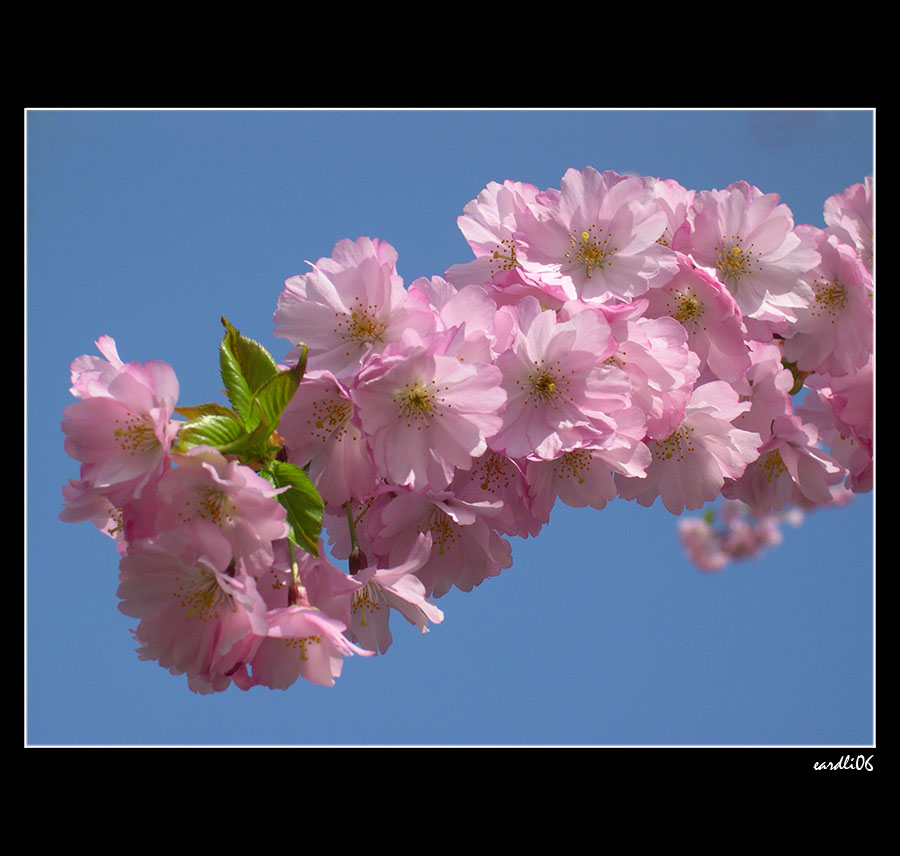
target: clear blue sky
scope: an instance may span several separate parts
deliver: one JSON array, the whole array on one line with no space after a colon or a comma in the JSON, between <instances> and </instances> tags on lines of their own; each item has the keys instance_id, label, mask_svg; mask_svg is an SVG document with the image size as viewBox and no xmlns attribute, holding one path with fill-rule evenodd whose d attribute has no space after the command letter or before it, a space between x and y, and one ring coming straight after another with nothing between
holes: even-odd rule
<instances>
[{"instance_id":1,"label":"clear blue sky","mask_svg":"<svg viewBox=\"0 0 900 856\"><path fill-rule=\"evenodd\" d=\"M763 559L737 564L716 575L702 575L682 556L674 516L618 500L601 512L558 507L539 538L513 542L514 566L467 594L453 591L438 602L447 617L425 637L395 617L393 646L385 657L348 659L335 688L299 682L289 690L193 695L184 680L136 657L132 620L117 611L118 558L113 543L88 524L60 523L61 487L79 468L64 452L59 420L69 397L69 363L104 333L116 339L123 360L168 360L180 379L182 404L220 400L217 356L222 316L282 357L289 346L273 336L272 313L284 282L345 237L374 236L394 244L406 283L472 257L455 219L489 181L515 180L556 188L566 168L587 166L673 178L689 189L712 189L742 179L781 196L799 222L822 226L822 202L873 172L872 112L636 111L33 111L27 115L27 743L34 745L749 745L856 746L873 743L873 503L871 493L844 509L818 511Z\"/></svg>"}]
</instances>

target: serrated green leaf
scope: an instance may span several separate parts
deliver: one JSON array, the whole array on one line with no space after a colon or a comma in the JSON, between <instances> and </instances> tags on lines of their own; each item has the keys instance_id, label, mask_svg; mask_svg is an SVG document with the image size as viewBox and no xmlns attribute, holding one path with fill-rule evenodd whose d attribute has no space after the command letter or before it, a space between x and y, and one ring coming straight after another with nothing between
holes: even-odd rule
<instances>
[{"instance_id":1,"label":"serrated green leaf","mask_svg":"<svg viewBox=\"0 0 900 856\"><path fill-rule=\"evenodd\" d=\"M216 403L207 403L199 405L176 407L174 411L192 421L204 416L212 415L237 417L233 411L223 405Z\"/></svg>"},{"instance_id":2,"label":"serrated green leaf","mask_svg":"<svg viewBox=\"0 0 900 856\"><path fill-rule=\"evenodd\" d=\"M255 428L258 411L252 404L254 396L261 387L278 373L277 365L266 349L260 343L241 335L224 317L221 319L226 331L220 349L220 370L226 393L233 408L249 429Z\"/></svg>"},{"instance_id":3,"label":"serrated green leaf","mask_svg":"<svg viewBox=\"0 0 900 856\"><path fill-rule=\"evenodd\" d=\"M174 451L181 452L198 445L207 445L215 447L221 451L225 450L240 438L246 435L246 430L240 421L232 414L213 414L202 416L180 428L174 446Z\"/></svg>"},{"instance_id":4,"label":"serrated green leaf","mask_svg":"<svg viewBox=\"0 0 900 856\"><path fill-rule=\"evenodd\" d=\"M307 475L301 468L286 462L275 461L262 473L277 487L286 487L290 489L278 495L278 499L286 509L288 522L291 527L291 539L298 547L318 558L318 542L321 531L324 504L317 490Z\"/></svg>"},{"instance_id":5,"label":"serrated green leaf","mask_svg":"<svg viewBox=\"0 0 900 856\"><path fill-rule=\"evenodd\" d=\"M303 369L305 361L294 368L280 372L264 384L255 395L255 402L264 415L268 425L277 427L284 410L296 391L303 376Z\"/></svg>"},{"instance_id":6,"label":"serrated green leaf","mask_svg":"<svg viewBox=\"0 0 900 856\"><path fill-rule=\"evenodd\" d=\"M259 408L255 407L257 415L256 426L251 430L246 430L227 445L220 448L223 453L237 457L243 464L264 464L271 460L278 447L270 442L272 432L264 415L260 416Z\"/></svg>"},{"instance_id":7,"label":"serrated green leaf","mask_svg":"<svg viewBox=\"0 0 900 856\"><path fill-rule=\"evenodd\" d=\"M232 353L223 342L220 351L220 373L224 386L224 390L229 401L241 420L246 422L251 411L252 394L240 370L240 366Z\"/></svg>"},{"instance_id":8,"label":"serrated green leaf","mask_svg":"<svg viewBox=\"0 0 900 856\"><path fill-rule=\"evenodd\" d=\"M267 454L272 446L270 440L273 430L266 414L259 405L254 398L253 409L257 417L250 422L256 426L246 435L248 452L253 458L261 463L269 460L271 456Z\"/></svg>"}]
</instances>

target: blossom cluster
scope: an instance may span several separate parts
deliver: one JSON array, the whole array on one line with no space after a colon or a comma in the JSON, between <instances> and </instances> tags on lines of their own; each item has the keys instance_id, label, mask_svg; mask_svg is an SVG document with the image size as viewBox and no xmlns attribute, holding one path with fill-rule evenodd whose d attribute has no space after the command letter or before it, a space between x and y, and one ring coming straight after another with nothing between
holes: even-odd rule
<instances>
[{"instance_id":1,"label":"blossom cluster","mask_svg":"<svg viewBox=\"0 0 900 856\"><path fill-rule=\"evenodd\" d=\"M808 511L819 508L845 506L852 498L853 492L839 483L831 488L832 500L830 505L805 502L787 506L775 511L764 511L754 508L739 500L724 499L719 506L706 509L702 515L682 517L678 523L678 532L686 554L700 570L708 572L721 570L732 562L761 557L768 549L783 543L782 527L785 523L795 528L802 524Z\"/></svg>"},{"instance_id":2,"label":"blossom cluster","mask_svg":"<svg viewBox=\"0 0 900 856\"><path fill-rule=\"evenodd\" d=\"M288 686L298 678L331 685L345 656L387 651L392 610L424 632L444 617L432 601L455 587L466 592L512 565L510 538L538 536L556 503L602 509L615 498L663 506L675 516L721 497L759 517L833 502L838 491L867 492L873 484L873 205L871 180L831 197L824 205L825 228L797 224L780 198L741 181L720 190L690 191L674 181L588 169L567 171L557 188L542 190L522 182L489 183L457 220L474 256L439 275L403 283L392 245L369 237L340 240L329 255L286 281L274 314L275 334L292 345L282 367L227 325L220 359L231 406L176 407L178 384L167 363L122 363L109 337L97 341L102 358L83 356L72 364L72 393L81 400L65 409L66 450L81 463L81 477L65 488L64 520L91 520L119 542L121 610L138 619L139 655L186 677L196 692ZM700 567L711 567L725 555L720 542L715 551L688 547ZM712 544L711 533L696 526L691 544Z\"/></svg>"}]
</instances>

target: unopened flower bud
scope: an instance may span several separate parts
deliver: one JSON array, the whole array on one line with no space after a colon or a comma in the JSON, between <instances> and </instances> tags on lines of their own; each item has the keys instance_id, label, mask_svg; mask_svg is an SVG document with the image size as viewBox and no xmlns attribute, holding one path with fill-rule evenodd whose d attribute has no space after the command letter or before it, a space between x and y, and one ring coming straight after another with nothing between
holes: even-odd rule
<instances>
[{"instance_id":1,"label":"unopened flower bud","mask_svg":"<svg viewBox=\"0 0 900 856\"><path fill-rule=\"evenodd\" d=\"M351 552L349 558L349 567L351 575L356 573L368 567L368 560L364 552L357 546Z\"/></svg>"}]
</instances>

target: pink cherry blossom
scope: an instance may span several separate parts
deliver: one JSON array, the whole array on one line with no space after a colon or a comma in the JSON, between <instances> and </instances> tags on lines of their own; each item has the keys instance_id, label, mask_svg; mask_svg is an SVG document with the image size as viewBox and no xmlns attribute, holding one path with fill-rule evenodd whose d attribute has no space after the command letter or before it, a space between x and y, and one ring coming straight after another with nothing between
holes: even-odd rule
<instances>
[{"instance_id":1,"label":"pink cherry blossom","mask_svg":"<svg viewBox=\"0 0 900 856\"><path fill-rule=\"evenodd\" d=\"M343 634L349 622L346 607L348 600L359 587L356 582L333 565L320 540L318 558L304 552L292 552L284 540L274 545L275 560L269 571L258 579L257 587L268 607L266 631L254 639L240 670L234 676L235 683L245 690L257 685L284 690L300 677L317 684L330 686L341 673L343 658L354 654L370 656L370 652L353 645Z\"/></svg>"},{"instance_id":2,"label":"pink cherry blossom","mask_svg":"<svg viewBox=\"0 0 900 856\"><path fill-rule=\"evenodd\" d=\"M256 578L257 588L269 611L296 605L316 608L330 616L340 618L329 606L327 598L333 589L342 590L344 594L353 590L349 577L332 564L321 538L318 543L318 557L294 547L286 538L272 544L274 560L268 570Z\"/></svg>"},{"instance_id":3,"label":"pink cherry blossom","mask_svg":"<svg viewBox=\"0 0 900 856\"><path fill-rule=\"evenodd\" d=\"M410 284L409 293L415 297L420 296L430 307L435 314L437 329L447 335L440 337L447 343L441 352L450 354L461 360L478 363L491 362L493 355L492 350L495 344L494 321L497 308L487 287L479 285L470 285L458 289L440 277L432 277L429 281L422 277Z\"/></svg>"},{"instance_id":4,"label":"pink cherry blossom","mask_svg":"<svg viewBox=\"0 0 900 856\"><path fill-rule=\"evenodd\" d=\"M620 368L632 382L631 400L645 415L647 437L653 439L660 439L668 436L681 422L694 385L699 376L700 358L688 348L686 330L672 317L651 318L629 317L601 306L596 310L606 316L617 344L616 352L608 358L609 363ZM579 308L569 303L563 317Z\"/></svg>"},{"instance_id":5,"label":"pink cherry blossom","mask_svg":"<svg viewBox=\"0 0 900 856\"><path fill-rule=\"evenodd\" d=\"M824 218L830 233L834 235L842 242L854 247L859 258L871 275L874 269L874 183L872 177L867 177L864 183L852 185L839 194L829 197L824 204Z\"/></svg>"},{"instance_id":6,"label":"pink cherry blossom","mask_svg":"<svg viewBox=\"0 0 900 856\"><path fill-rule=\"evenodd\" d=\"M733 561L759 558L765 550L781 543L783 539L781 528L784 523L797 527L803 521L804 513L795 507L779 512L764 512L749 506L738 500L725 500L718 506L719 516L719 525L715 525L715 511L710 509L701 517L688 517L680 519L678 525L679 535L688 558L702 571L719 571Z\"/></svg>"},{"instance_id":7,"label":"pink cherry blossom","mask_svg":"<svg viewBox=\"0 0 900 856\"><path fill-rule=\"evenodd\" d=\"M495 365L503 372L503 384L508 396L502 430L490 442L489 447L514 459L529 457L552 460L563 452L591 443L598 447L617 442L616 414L625 413L633 406L630 396L632 385L625 372L603 362L614 353L617 345L605 320L594 312L580 312L568 321L560 321L553 310L542 310L535 298L525 297L515 310L515 338L511 348L500 355Z\"/></svg>"},{"instance_id":8,"label":"pink cherry blossom","mask_svg":"<svg viewBox=\"0 0 900 856\"><path fill-rule=\"evenodd\" d=\"M675 319L686 330L688 345L715 377L733 383L740 380L751 364L745 339L746 332L737 303L725 287L704 269L696 267L687 256L679 255L678 272L669 282L659 288L650 290L645 297L648 302L647 317L667 316Z\"/></svg>"},{"instance_id":9,"label":"pink cherry blossom","mask_svg":"<svg viewBox=\"0 0 900 856\"><path fill-rule=\"evenodd\" d=\"M272 542L287 537L289 530L284 507L278 502L274 486L250 468L226 457L212 447L198 446L183 454L175 456L178 466L167 473L159 482L159 493L163 502L155 522L160 530L181 526L191 521L202 520L215 525L225 535L237 558L246 563L250 573L256 575L265 572L273 561Z\"/></svg>"},{"instance_id":10,"label":"pink cherry blossom","mask_svg":"<svg viewBox=\"0 0 900 856\"><path fill-rule=\"evenodd\" d=\"M301 677L317 685L332 686L341 673L344 658L351 655L370 656L374 654L349 642L343 634L345 625L314 608L306 606L292 606L271 610L267 614L268 630L258 642L249 665L251 678L243 681L244 689L253 685L285 690Z\"/></svg>"},{"instance_id":11,"label":"pink cherry blossom","mask_svg":"<svg viewBox=\"0 0 900 856\"><path fill-rule=\"evenodd\" d=\"M721 190L701 191L694 198L691 219L690 253L699 265L710 268L735 298L744 317L779 324L794 322L797 308L806 307L813 297L800 278L820 261L811 240L796 233L791 210L774 194L766 194L744 181L738 181Z\"/></svg>"},{"instance_id":12,"label":"pink cherry blossom","mask_svg":"<svg viewBox=\"0 0 900 856\"><path fill-rule=\"evenodd\" d=\"M122 509L116 508L105 495L94 491L92 485L83 481L69 479L67 485L63 486L62 491L66 504L59 516L64 522L79 522L89 520L103 533L120 542L123 531Z\"/></svg>"},{"instance_id":13,"label":"pink cherry blossom","mask_svg":"<svg viewBox=\"0 0 900 856\"><path fill-rule=\"evenodd\" d=\"M780 523L784 520L791 521L788 517L765 514L754 514L750 513L745 518L729 523L727 531L720 537L720 543L723 551L731 561L759 558L765 550L780 544L783 539Z\"/></svg>"},{"instance_id":14,"label":"pink cherry blossom","mask_svg":"<svg viewBox=\"0 0 900 856\"><path fill-rule=\"evenodd\" d=\"M480 285L494 282L505 273L518 268L517 248L519 244L516 234L521 213L536 206L537 188L529 184L507 180L502 185L491 181L475 199L465 205L462 214L456 222L476 257L473 261L451 266L445 273L446 278L459 288L473 284Z\"/></svg>"},{"instance_id":15,"label":"pink cherry blossom","mask_svg":"<svg viewBox=\"0 0 900 856\"><path fill-rule=\"evenodd\" d=\"M581 171L569 169L562 179L560 191L550 190L538 195L537 201L543 209L525 211L519 219L520 263L525 273L550 285L564 288L569 297L589 301L606 299L608 295L630 298L643 294L648 288L664 284L676 271L675 253L659 242L668 224L667 214L658 207L651 189L638 176L622 176L610 171L601 173L589 167Z\"/></svg>"},{"instance_id":16,"label":"pink cherry blossom","mask_svg":"<svg viewBox=\"0 0 900 856\"><path fill-rule=\"evenodd\" d=\"M91 398L109 395L109 383L117 376L124 366L124 362L119 358L115 341L107 334L98 338L95 343L103 358L92 355L83 355L75 359L71 365L71 374L72 386L69 390L73 396L80 398Z\"/></svg>"},{"instance_id":17,"label":"pink cherry blossom","mask_svg":"<svg viewBox=\"0 0 900 856\"><path fill-rule=\"evenodd\" d=\"M414 575L428 559L432 546L430 537L420 534L407 560L396 567L382 569L371 563L350 577L356 588L344 601L348 626L347 637L367 650L385 654L392 642L389 620L392 610L398 612L422 634L429 632L428 623L437 624L443 621L443 612L427 600L423 583Z\"/></svg>"},{"instance_id":18,"label":"pink cherry blossom","mask_svg":"<svg viewBox=\"0 0 900 856\"><path fill-rule=\"evenodd\" d=\"M715 381L696 387L687 408L684 422L667 439L649 443L653 457L643 480L615 476L621 497L650 507L658 496L667 510L678 515L685 509L695 510L717 497L727 478L736 479L743 473L747 465L756 459L761 442L758 434L735 428L731 422L750 406L740 401L737 393L724 381Z\"/></svg>"},{"instance_id":19,"label":"pink cherry blossom","mask_svg":"<svg viewBox=\"0 0 900 856\"><path fill-rule=\"evenodd\" d=\"M82 462L81 480L118 507L141 495L146 486L155 482L169 466L169 448L181 424L171 419L178 397L178 382L171 365L160 361L149 361L144 365L134 362L122 364L115 353L115 343L107 336L97 342L111 362L85 356L72 363L72 392L85 397L63 409L62 430L66 436L65 449L70 456Z\"/></svg>"},{"instance_id":20,"label":"pink cherry blossom","mask_svg":"<svg viewBox=\"0 0 900 856\"><path fill-rule=\"evenodd\" d=\"M665 230L657 240L660 244L673 249L677 249L678 237L688 226L687 221L688 213L696 191L684 188L678 182L671 179L663 179L646 177L642 180L650 190L658 208L666 214L667 221Z\"/></svg>"},{"instance_id":21,"label":"pink cherry blossom","mask_svg":"<svg viewBox=\"0 0 900 856\"><path fill-rule=\"evenodd\" d=\"M740 499L755 510L764 512L778 510L802 497L813 503L826 503L831 501L830 487L843 480L845 472L832 457L817 445L818 433L812 425L802 423L798 417L782 415L773 419L770 439L760 448L758 459L750 464L739 479L724 486L723 495L732 499Z\"/></svg>"},{"instance_id":22,"label":"pink cherry blossom","mask_svg":"<svg viewBox=\"0 0 900 856\"><path fill-rule=\"evenodd\" d=\"M568 451L552 461L528 461L527 474L530 485L533 514L542 524L549 521L552 509L557 499L569 506L579 508L589 506L599 510L618 495L612 467L596 452L587 447ZM649 450L643 446L647 453L647 463L649 463Z\"/></svg>"},{"instance_id":23,"label":"pink cherry blossom","mask_svg":"<svg viewBox=\"0 0 900 856\"><path fill-rule=\"evenodd\" d=\"M515 460L489 449L485 454L475 460L471 468L457 473L447 491L466 503L478 503L486 500L493 503L499 501L501 506L498 512L491 516L491 528L502 534L520 537L536 536L546 521L540 520L534 515L529 496L529 487L524 470L527 462Z\"/></svg>"},{"instance_id":24,"label":"pink cherry blossom","mask_svg":"<svg viewBox=\"0 0 900 856\"><path fill-rule=\"evenodd\" d=\"M751 365L744 378L733 386L751 406L734 420L735 426L759 434L762 441L767 441L771 435L771 426L774 419L780 416L793 414L793 407L790 393L794 384L792 372L782 365L782 350L776 342L762 343L750 341L748 347Z\"/></svg>"},{"instance_id":25,"label":"pink cherry blossom","mask_svg":"<svg viewBox=\"0 0 900 856\"><path fill-rule=\"evenodd\" d=\"M369 238L359 238L355 242L345 239L335 244L331 257L318 259L310 273L289 278L279 299L275 315L275 335L308 347L308 368L329 370L339 377L355 373L366 357L383 349L386 344L399 341L410 332L425 336L434 329L434 319L428 308L413 305L396 270L397 253L390 244ZM296 349L288 354L289 358L300 354Z\"/></svg>"},{"instance_id":26,"label":"pink cherry blossom","mask_svg":"<svg viewBox=\"0 0 900 856\"><path fill-rule=\"evenodd\" d=\"M380 538L382 529L380 518L381 511L401 490L396 486L381 481L372 494L359 502L351 502L349 510L345 507L338 512L326 507L323 517L323 538L327 538L329 553L337 560L349 560L354 545L347 515L352 515L357 546L368 559L384 567L391 567L390 556L391 544L380 543L376 549L376 540ZM330 610L320 604L317 596L312 602L331 614ZM401 557L396 564L401 563L407 557Z\"/></svg>"},{"instance_id":27,"label":"pink cherry blossom","mask_svg":"<svg viewBox=\"0 0 900 856\"><path fill-rule=\"evenodd\" d=\"M470 591L488 577L495 576L512 564L510 544L491 525L492 519L502 511L502 503L498 501L466 502L448 491L423 493L399 492L379 509L378 536L374 541L374 553L387 557L386 564L391 567L405 562L414 551L420 533L429 536L433 544L428 559L415 573L424 584L426 596L441 597L454 586L463 591Z\"/></svg>"},{"instance_id":28,"label":"pink cherry blossom","mask_svg":"<svg viewBox=\"0 0 900 856\"><path fill-rule=\"evenodd\" d=\"M860 493L872 490L874 485L874 357L870 356L869 362L862 370L845 377L830 377L826 375L811 375L805 382L812 390L798 409L798 414L817 427L822 442L827 445L832 456L849 471L846 484L853 492Z\"/></svg>"},{"instance_id":29,"label":"pink cherry blossom","mask_svg":"<svg viewBox=\"0 0 900 856\"><path fill-rule=\"evenodd\" d=\"M706 572L719 571L729 563L730 557L722 548L716 529L710 521L701 517L690 516L681 518L678 522L678 532L683 547L689 559L701 570Z\"/></svg>"},{"instance_id":30,"label":"pink cherry blossom","mask_svg":"<svg viewBox=\"0 0 900 856\"><path fill-rule=\"evenodd\" d=\"M808 307L797 310L797 321L785 335L784 355L802 371L839 376L850 374L865 366L873 348L874 328L872 294L873 284L870 276L852 248L838 242L837 238L812 227L804 227L815 238L817 249L822 259L821 264L807 274L805 280L812 290L815 299Z\"/></svg>"},{"instance_id":31,"label":"pink cherry blossom","mask_svg":"<svg viewBox=\"0 0 900 856\"><path fill-rule=\"evenodd\" d=\"M502 425L500 413L507 395L500 385L500 370L489 364L469 364L439 352L443 344L436 339L432 348L394 349L372 359L360 373L351 394L378 471L395 484L420 489L442 489L448 485L457 469L466 469L487 450L487 441Z\"/></svg>"},{"instance_id":32,"label":"pink cherry blossom","mask_svg":"<svg viewBox=\"0 0 900 856\"><path fill-rule=\"evenodd\" d=\"M349 389L329 372L308 372L282 414L278 427L289 461L301 467L308 467L307 472L326 504L337 507L352 499L362 500L374 491L377 479L375 467L364 436Z\"/></svg>"},{"instance_id":33,"label":"pink cherry blossom","mask_svg":"<svg viewBox=\"0 0 900 856\"><path fill-rule=\"evenodd\" d=\"M222 533L210 523L200 521L161 533L156 539L135 542L120 562L120 611L141 620L134 633L141 645L138 652L141 659L154 660L173 673L201 679L192 687L199 691L222 689L230 683L228 673L239 666L244 650L241 643L253 635L266 633L265 605L257 592L253 578L234 566L230 544Z\"/></svg>"}]
</instances>

